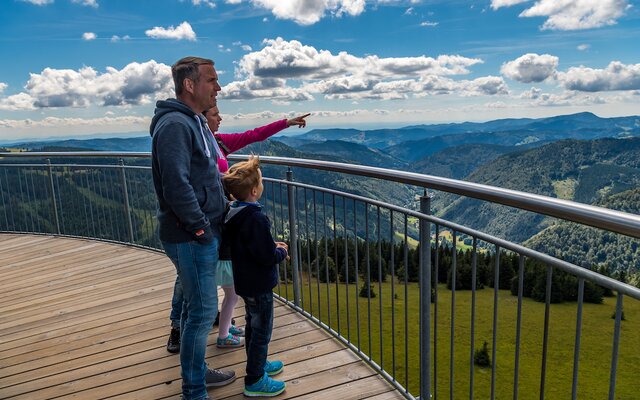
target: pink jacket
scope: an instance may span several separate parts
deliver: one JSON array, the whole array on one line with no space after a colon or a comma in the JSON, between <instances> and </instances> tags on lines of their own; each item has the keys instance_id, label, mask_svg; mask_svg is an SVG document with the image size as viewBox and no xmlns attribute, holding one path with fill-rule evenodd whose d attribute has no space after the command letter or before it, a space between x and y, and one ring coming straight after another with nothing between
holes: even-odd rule
<instances>
[{"instance_id":1,"label":"pink jacket","mask_svg":"<svg viewBox=\"0 0 640 400\"><path fill-rule=\"evenodd\" d=\"M283 119L264 126L249 130L243 133L235 133L227 134L215 133L214 136L221 140L227 148L228 152L224 149L221 149L225 157L218 157L218 168L221 173L227 172L229 168L227 159L226 158L227 155L241 149L250 144L264 140L287 128L287 120Z\"/></svg>"}]
</instances>

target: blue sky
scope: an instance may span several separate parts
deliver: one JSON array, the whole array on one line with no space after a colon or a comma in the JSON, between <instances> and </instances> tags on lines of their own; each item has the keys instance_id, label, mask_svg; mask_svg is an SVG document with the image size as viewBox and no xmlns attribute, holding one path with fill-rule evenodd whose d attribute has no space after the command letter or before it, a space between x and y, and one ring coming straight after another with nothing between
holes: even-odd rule
<instances>
[{"instance_id":1,"label":"blue sky","mask_svg":"<svg viewBox=\"0 0 640 400\"><path fill-rule=\"evenodd\" d=\"M603 116L640 115L640 11L636 1L628 0L256 0L0 0L0 132L0 140L80 136L101 133L113 136L146 132L156 100L172 96L170 65L183 56L196 55L214 59L224 88L218 99L223 116L221 131L231 132L302 112L312 112L308 127L386 127L412 124L486 120L510 117L538 117L586 111Z\"/></svg>"}]
</instances>

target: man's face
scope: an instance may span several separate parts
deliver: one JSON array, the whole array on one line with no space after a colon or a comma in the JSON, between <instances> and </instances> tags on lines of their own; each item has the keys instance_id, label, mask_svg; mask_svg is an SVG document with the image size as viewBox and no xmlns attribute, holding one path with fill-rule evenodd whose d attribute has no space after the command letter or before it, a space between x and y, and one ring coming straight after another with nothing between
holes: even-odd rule
<instances>
[{"instance_id":1,"label":"man's face","mask_svg":"<svg viewBox=\"0 0 640 400\"><path fill-rule=\"evenodd\" d=\"M219 129L222 119L220 115L219 110L217 106L215 106L210 109L209 110L206 115L208 125L212 132L216 133Z\"/></svg>"},{"instance_id":2,"label":"man's face","mask_svg":"<svg viewBox=\"0 0 640 400\"><path fill-rule=\"evenodd\" d=\"M205 110L213 107L216 103L216 97L221 88L218 82L218 76L213 65L206 64L199 66L199 70L200 76L197 82L194 82L194 92L193 94L195 102L199 109L194 111L201 113Z\"/></svg>"}]
</instances>

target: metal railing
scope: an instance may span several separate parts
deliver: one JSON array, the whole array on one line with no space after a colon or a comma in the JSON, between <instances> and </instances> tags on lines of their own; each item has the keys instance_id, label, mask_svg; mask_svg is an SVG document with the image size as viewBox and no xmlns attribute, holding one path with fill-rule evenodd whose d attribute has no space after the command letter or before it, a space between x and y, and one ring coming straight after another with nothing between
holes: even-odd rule
<instances>
[{"instance_id":1,"label":"metal railing","mask_svg":"<svg viewBox=\"0 0 640 400\"><path fill-rule=\"evenodd\" d=\"M285 179L265 178L264 211L272 221L273 237L289 242L291 261L281 264L275 295L336 337L408 397L531 398L533 393L542 398L615 398L617 389L625 395L636 391L626 383L636 365L623 364L625 384L617 386L619 358L638 357L638 348L626 348L620 354L624 296L640 301L640 290L589 270L511 242L430 215L430 199L425 189L439 190L532 211L634 237L640 238L640 216L557 199L461 181L398 171L313 160L261 157L261 163L286 167ZM0 231L45 233L96 238L161 249L154 214L156 205L147 153L82 152L78 153L0 153ZM313 169L414 186L421 192L419 211L351 193L293 181L293 168ZM600 306L586 304L585 294L600 293L598 287L617 293L610 340L593 340L593 324L602 325ZM556 278L575 285L575 321L567 317L566 306L550 321ZM490 335L489 371L477 366L477 343ZM594 382L593 363L601 370L606 347L611 357L606 359L609 379ZM561 368L556 365L558 348L573 347L572 362ZM558 326L575 323L575 335L554 335ZM527 299L532 278L544 306ZM502 283L509 275L513 300ZM479 285L492 286L491 297ZM83 164L74 162L78 158L90 159ZM586 380L581 366L591 374ZM468 243L462 251L460 238ZM21 160L46 160L26 163ZM231 156L234 161L245 157Z\"/></svg>"}]
</instances>

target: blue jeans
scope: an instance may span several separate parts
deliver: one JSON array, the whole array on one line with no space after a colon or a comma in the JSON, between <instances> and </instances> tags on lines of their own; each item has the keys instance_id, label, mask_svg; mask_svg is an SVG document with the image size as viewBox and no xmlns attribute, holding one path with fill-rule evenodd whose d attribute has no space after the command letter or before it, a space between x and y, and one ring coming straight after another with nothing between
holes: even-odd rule
<instances>
[{"instance_id":1,"label":"blue jeans","mask_svg":"<svg viewBox=\"0 0 640 400\"><path fill-rule=\"evenodd\" d=\"M183 291L179 275L177 275L175 281L173 294L172 301L172 306L170 315L171 325L172 328L180 328L180 324L182 311L183 307Z\"/></svg>"},{"instance_id":2,"label":"blue jeans","mask_svg":"<svg viewBox=\"0 0 640 400\"><path fill-rule=\"evenodd\" d=\"M216 271L219 241L216 237L211 244L204 245L194 241L182 243L162 243L166 253L176 267L184 300L181 318L181 347L180 354L183 400L203 399L207 397L205 382L205 375L207 368L205 357L208 335L217 314L217 298Z\"/></svg>"},{"instance_id":3,"label":"blue jeans","mask_svg":"<svg viewBox=\"0 0 640 400\"><path fill-rule=\"evenodd\" d=\"M272 293L258 294L254 297L242 296L244 301L246 314L245 337L245 348L247 355L245 385L250 385L256 383L264 374L268 351L268 346L271 338L273 322L273 297Z\"/></svg>"}]
</instances>

